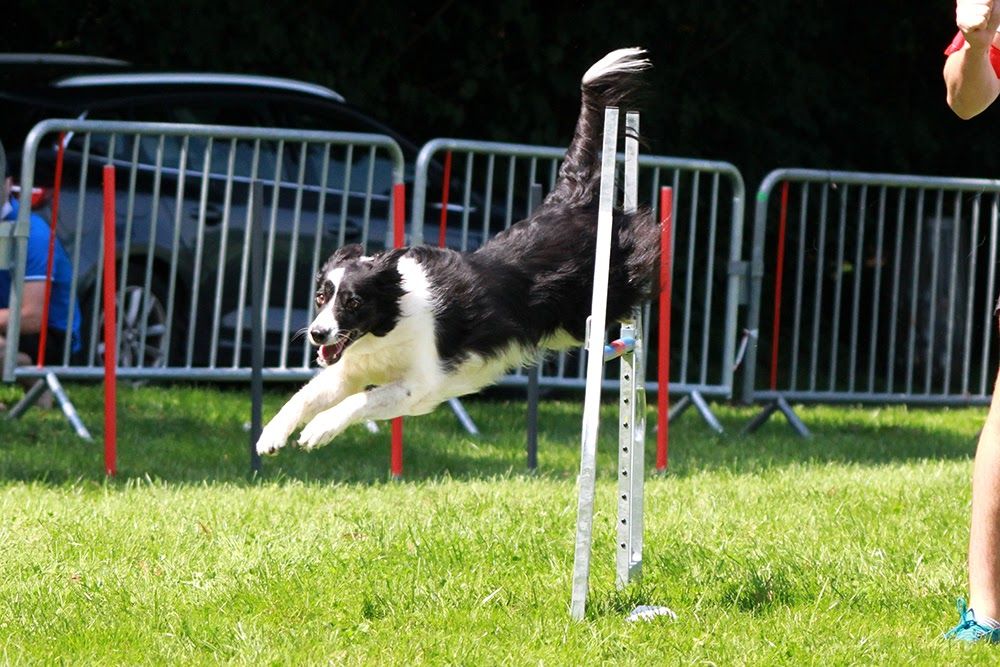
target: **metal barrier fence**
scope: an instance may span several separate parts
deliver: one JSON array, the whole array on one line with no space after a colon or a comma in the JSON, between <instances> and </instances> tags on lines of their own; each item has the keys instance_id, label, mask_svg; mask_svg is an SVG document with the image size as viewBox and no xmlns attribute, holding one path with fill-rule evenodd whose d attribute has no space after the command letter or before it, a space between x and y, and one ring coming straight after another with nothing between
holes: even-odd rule
<instances>
[{"instance_id":1,"label":"metal barrier fence","mask_svg":"<svg viewBox=\"0 0 1000 667\"><path fill-rule=\"evenodd\" d=\"M746 402L789 401L949 404L988 403L998 352L994 307L997 294L996 278L1000 181L848 172L784 169L772 172L763 180L757 196L753 236L752 289L748 327L759 332L760 364L756 345L750 347L742 396Z\"/></svg>"},{"instance_id":2,"label":"metal barrier fence","mask_svg":"<svg viewBox=\"0 0 1000 667\"><path fill-rule=\"evenodd\" d=\"M732 395L738 308L747 267L742 259L744 204L744 184L739 171L730 163L656 156L639 156L639 199L658 215L660 185L672 185L674 193L674 307L672 340L676 343L671 366L670 392L725 398ZM527 216L532 185L540 183L547 192L553 188L565 148L447 139L436 139L424 145L417 158L413 197L413 242L457 242L469 249ZM540 386L583 390L586 370L580 352L563 353L541 365ZM530 376L521 369L505 377L501 384L518 386L527 384ZM425 239L418 235L437 222L441 230L437 239ZM651 342L645 357L656 364L655 344ZM647 306L645 340L651 340L648 323L654 320ZM617 387L617 380L605 379L603 385L609 390ZM647 389L656 391L656 382L647 382ZM424 220L429 211L438 220ZM625 157L619 153L619 169Z\"/></svg>"},{"instance_id":3,"label":"metal barrier fence","mask_svg":"<svg viewBox=\"0 0 1000 667\"><path fill-rule=\"evenodd\" d=\"M34 127L26 138L21 167L21 192L31 192L32 185L52 185L52 172L63 175L53 203L58 236L75 268L69 293L82 307L83 350L74 354L68 336L57 366L15 368L14 355L7 355L2 377L9 382L16 376L43 377L48 370L70 378L101 378L103 371L100 339L101 296L98 284L102 254L100 169L107 164L118 172L117 220L118 258L118 376L124 379L174 379L248 380L250 376L249 203L251 181L262 181L265 191L266 262L264 271L265 379L302 380L314 374L314 350L299 332L312 319L311 287L316 270L336 247L355 241L375 250L391 246L394 186L403 182L404 158L399 145L382 135L194 125L98 121L47 120ZM30 206L21 206L13 235L16 257L8 344L17 346Z\"/></svg>"},{"instance_id":4,"label":"metal barrier fence","mask_svg":"<svg viewBox=\"0 0 1000 667\"><path fill-rule=\"evenodd\" d=\"M775 170L762 182L756 200L750 264L743 261L744 184L738 171L729 163L642 155L639 159L639 193L658 217L660 186L673 187L671 391L686 397L732 397L739 307L746 275L751 277L746 331L758 339L747 351L742 397L745 402L798 401L946 404L989 403L993 368L1000 354L994 322L1000 181L792 169ZM152 123L46 120L29 132L22 155L20 191L53 184L53 172L63 174L49 213L75 270L69 292L82 308L83 350L76 354L65 341L56 366L16 368L14 355L5 356L2 379L59 377L97 379L102 376L101 295L96 288L102 256L100 169L111 164L118 171L118 375L124 379L250 379L248 222L250 182L265 184L266 265L264 279L265 379L300 380L313 375L313 349L297 332L311 319L310 285L318 265L338 246L355 241L375 250L390 246L394 188L403 183L404 157L398 144L381 135ZM531 189L552 190L565 149L439 138L422 147L415 166L410 240L471 249L528 214ZM22 206L16 224L0 226L0 251L14 270L8 344L17 345L30 207ZM539 385L582 390L586 383L583 356L575 351L543 362ZM516 386L528 384L529 374L517 370L501 382ZM656 338L647 325L658 317L646 306L644 341ZM648 345L645 357L657 364L655 345Z\"/></svg>"}]
</instances>

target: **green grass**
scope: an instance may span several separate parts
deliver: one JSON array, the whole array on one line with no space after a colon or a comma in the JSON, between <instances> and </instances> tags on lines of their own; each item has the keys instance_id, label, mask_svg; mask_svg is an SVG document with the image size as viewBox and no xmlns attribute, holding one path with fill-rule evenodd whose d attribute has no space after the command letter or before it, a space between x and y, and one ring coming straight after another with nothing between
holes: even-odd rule
<instances>
[{"instance_id":1,"label":"green grass","mask_svg":"<svg viewBox=\"0 0 1000 667\"><path fill-rule=\"evenodd\" d=\"M464 434L447 408L406 422L405 480L388 481L388 432L373 436L358 426L312 455L290 449L265 462L261 479L247 476L249 399L243 390L172 386L119 389L119 478L104 480L101 444L102 391L94 385L69 385L70 394L98 441L87 444L76 439L58 411L32 411L20 421L0 423L0 664L610 664L996 664L998 648L949 644L938 637L955 622L954 597L964 594L972 454L984 409L801 408L815 438L801 441L776 417L754 437L735 436L754 410L716 405L729 436L715 437L692 411L671 426L671 472L648 479L644 581L621 593L613 587L614 406L605 406L588 620L573 624L568 611L576 505L580 400L550 400L542 406L539 474L524 473L524 404L519 400L471 400L465 404L485 435L475 441ZM680 619L631 624L623 619L636 604L669 605ZM265 414L272 415L292 388L280 387L266 395ZM18 390L0 386L0 402L15 399Z\"/></svg>"}]
</instances>

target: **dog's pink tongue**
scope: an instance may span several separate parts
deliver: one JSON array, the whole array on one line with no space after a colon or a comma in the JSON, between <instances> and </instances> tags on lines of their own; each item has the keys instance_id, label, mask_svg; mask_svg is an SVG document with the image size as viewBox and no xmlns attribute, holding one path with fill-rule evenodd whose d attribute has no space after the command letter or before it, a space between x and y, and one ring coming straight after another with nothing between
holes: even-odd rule
<instances>
[{"instance_id":1,"label":"dog's pink tongue","mask_svg":"<svg viewBox=\"0 0 1000 667\"><path fill-rule=\"evenodd\" d=\"M343 344L335 344L329 345L321 345L319 351L320 355L327 365L336 363L343 348Z\"/></svg>"},{"instance_id":2,"label":"dog's pink tongue","mask_svg":"<svg viewBox=\"0 0 1000 667\"><path fill-rule=\"evenodd\" d=\"M320 365L326 366L330 364L333 353L332 353L330 345L321 345L319 348L319 353Z\"/></svg>"}]
</instances>

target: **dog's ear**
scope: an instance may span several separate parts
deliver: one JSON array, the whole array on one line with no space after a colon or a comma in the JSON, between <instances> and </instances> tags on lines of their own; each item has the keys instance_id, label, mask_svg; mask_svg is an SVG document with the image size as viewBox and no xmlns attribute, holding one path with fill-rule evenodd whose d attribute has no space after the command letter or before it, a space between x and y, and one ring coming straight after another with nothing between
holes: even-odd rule
<instances>
[{"instance_id":1,"label":"dog's ear","mask_svg":"<svg viewBox=\"0 0 1000 667\"><path fill-rule=\"evenodd\" d=\"M356 244L349 244L337 249L331 259L334 264L358 258L363 256L365 251L363 246L355 243Z\"/></svg>"},{"instance_id":2,"label":"dog's ear","mask_svg":"<svg viewBox=\"0 0 1000 667\"><path fill-rule=\"evenodd\" d=\"M389 249L377 253L364 262L366 284L380 293L390 293L397 296L401 295L401 277L398 267L398 262L401 256L405 253L405 249Z\"/></svg>"},{"instance_id":3,"label":"dog's ear","mask_svg":"<svg viewBox=\"0 0 1000 667\"><path fill-rule=\"evenodd\" d=\"M397 264L400 258L407 254L408 249L404 248L398 248L394 249L386 249L375 254L371 257L370 268L372 272L389 280L398 280L399 276Z\"/></svg>"},{"instance_id":4,"label":"dog's ear","mask_svg":"<svg viewBox=\"0 0 1000 667\"><path fill-rule=\"evenodd\" d=\"M321 284L328 272L329 271L349 261L364 257L364 247L359 244L349 244L339 248L331 255L327 259L319 269L315 277L317 285Z\"/></svg>"}]
</instances>

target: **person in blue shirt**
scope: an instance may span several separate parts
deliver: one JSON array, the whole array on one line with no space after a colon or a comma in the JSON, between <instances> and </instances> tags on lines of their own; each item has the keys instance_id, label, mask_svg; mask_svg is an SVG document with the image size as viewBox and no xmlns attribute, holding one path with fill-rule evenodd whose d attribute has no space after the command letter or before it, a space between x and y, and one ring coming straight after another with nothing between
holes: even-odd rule
<instances>
[{"instance_id":1,"label":"person in blue shirt","mask_svg":"<svg viewBox=\"0 0 1000 667\"><path fill-rule=\"evenodd\" d=\"M28 239L25 278L20 318L19 352L28 357L31 363L36 363L43 315L50 240L50 225L34 212L30 217L30 234ZM71 322L70 286L72 278L72 267L68 256L60 241L56 239L53 260L52 283L44 365L63 365L65 341L70 336L71 360L82 351L81 334L81 312L77 302L73 301ZM11 314L9 307L12 272L0 269L0 345L6 333ZM16 221L20 201L10 196L12 178L5 174L2 190L2 220Z\"/></svg>"}]
</instances>

